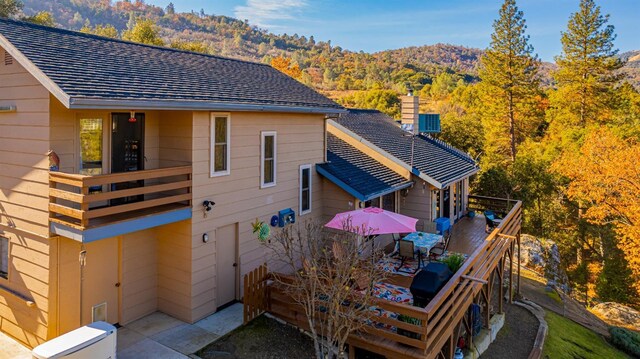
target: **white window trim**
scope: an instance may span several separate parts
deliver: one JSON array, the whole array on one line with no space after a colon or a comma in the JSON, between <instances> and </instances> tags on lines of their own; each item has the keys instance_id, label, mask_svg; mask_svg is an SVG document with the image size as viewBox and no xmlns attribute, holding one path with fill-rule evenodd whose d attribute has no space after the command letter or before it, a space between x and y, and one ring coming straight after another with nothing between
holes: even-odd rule
<instances>
[{"instance_id":1,"label":"white window trim","mask_svg":"<svg viewBox=\"0 0 640 359\"><path fill-rule=\"evenodd\" d=\"M300 165L299 172L299 215L304 215L310 213L312 210L312 187L313 189L312 180L313 176L312 175L312 168L311 164ZM309 209L304 211L303 212L302 203L303 196L302 198L303 172L304 168L309 170Z\"/></svg>"},{"instance_id":2,"label":"white window trim","mask_svg":"<svg viewBox=\"0 0 640 359\"><path fill-rule=\"evenodd\" d=\"M11 242L8 237L0 236L0 240L2 241L6 241L7 249L6 247L7 253L7 255L0 260L5 261L6 261L7 269L6 274L2 275L0 275L0 279L4 280L8 280L9 278L10 267L9 262L10 264L11 250ZM2 254L0 251L0 255Z\"/></svg>"},{"instance_id":3,"label":"white window trim","mask_svg":"<svg viewBox=\"0 0 640 359\"><path fill-rule=\"evenodd\" d=\"M260 150L261 154L260 159L260 188L267 188L276 186L277 182L277 131L261 131L261 141ZM265 183L264 172L265 148L265 137L272 136L274 137L273 162L273 182L269 183Z\"/></svg>"},{"instance_id":4,"label":"white window trim","mask_svg":"<svg viewBox=\"0 0 640 359\"><path fill-rule=\"evenodd\" d=\"M229 113L213 113L213 111L210 115L210 177L216 177L221 176L230 175L231 162L230 158L231 148L231 117ZM227 147L226 160L227 168L223 171L215 171L215 117L226 117L227 121L226 134L227 141L226 143Z\"/></svg>"}]
</instances>

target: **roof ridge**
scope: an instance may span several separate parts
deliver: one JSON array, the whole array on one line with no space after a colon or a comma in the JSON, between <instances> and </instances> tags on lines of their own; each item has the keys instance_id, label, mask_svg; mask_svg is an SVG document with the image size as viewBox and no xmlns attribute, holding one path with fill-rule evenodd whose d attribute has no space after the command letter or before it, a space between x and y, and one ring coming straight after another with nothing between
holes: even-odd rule
<instances>
[{"instance_id":1,"label":"roof ridge","mask_svg":"<svg viewBox=\"0 0 640 359\"><path fill-rule=\"evenodd\" d=\"M442 140L433 137L429 135L420 134L419 136L425 140L431 142L435 145L457 156L474 164L476 164L475 160L472 159L468 154L448 143Z\"/></svg>"},{"instance_id":2,"label":"roof ridge","mask_svg":"<svg viewBox=\"0 0 640 359\"><path fill-rule=\"evenodd\" d=\"M113 42L152 48L160 50L196 55L219 59L239 62L263 66L267 66L271 67L270 65L263 63L240 59L216 55L202 53L178 49L162 46L139 43L118 38L116 39L78 31L54 27L46 26L23 21L5 18L0 18L0 23L12 23L16 25L38 28L46 31L62 33L68 34L73 36L77 36L96 39L109 42Z\"/></svg>"}]
</instances>

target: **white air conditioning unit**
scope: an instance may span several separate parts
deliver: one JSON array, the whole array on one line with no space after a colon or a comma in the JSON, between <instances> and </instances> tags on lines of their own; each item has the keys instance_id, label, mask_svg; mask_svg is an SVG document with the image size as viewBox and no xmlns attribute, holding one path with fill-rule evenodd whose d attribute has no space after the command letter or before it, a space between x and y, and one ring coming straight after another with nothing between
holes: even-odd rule
<instances>
[{"instance_id":1,"label":"white air conditioning unit","mask_svg":"<svg viewBox=\"0 0 640 359\"><path fill-rule=\"evenodd\" d=\"M32 352L33 358L42 359L66 358L69 359L116 359L116 340L117 336L115 327L108 323L99 321L77 329L44 343L34 348Z\"/></svg>"}]
</instances>

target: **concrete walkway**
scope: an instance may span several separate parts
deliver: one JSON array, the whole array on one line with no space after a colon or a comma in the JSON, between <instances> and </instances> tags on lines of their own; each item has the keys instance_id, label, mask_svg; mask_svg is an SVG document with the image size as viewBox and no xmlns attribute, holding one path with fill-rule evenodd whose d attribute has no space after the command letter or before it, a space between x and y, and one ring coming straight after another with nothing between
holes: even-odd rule
<instances>
[{"instance_id":1,"label":"concrete walkway","mask_svg":"<svg viewBox=\"0 0 640 359\"><path fill-rule=\"evenodd\" d=\"M240 302L193 324L188 324L163 313L157 312L126 325L118 329L118 350L117 355L119 359L140 358L184 359L224 335L242 325L243 315L243 306Z\"/></svg>"},{"instance_id":2,"label":"concrete walkway","mask_svg":"<svg viewBox=\"0 0 640 359\"><path fill-rule=\"evenodd\" d=\"M31 352L28 348L21 345L14 339L0 332L0 359L28 359L32 358Z\"/></svg>"}]
</instances>

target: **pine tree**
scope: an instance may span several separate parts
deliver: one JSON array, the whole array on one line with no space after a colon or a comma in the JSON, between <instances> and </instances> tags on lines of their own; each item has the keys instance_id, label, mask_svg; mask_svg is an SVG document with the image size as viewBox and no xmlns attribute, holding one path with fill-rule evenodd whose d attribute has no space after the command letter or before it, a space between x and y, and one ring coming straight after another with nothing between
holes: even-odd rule
<instances>
[{"instance_id":1,"label":"pine tree","mask_svg":"<svg viewBox=\"0 0 640 359\"><path fill-rule=\"evenodd\" d=\"M171 1L167 6L165 12L170 15L174 15L175 13L175 7L173 3Z\"/></svg>"},{"instance_id":2,"label":"pine tree","mask_svg":"<svg viewBox=\"0 0 640 359\"><path fill-rule=\"evenodd\" d=\"M578 125L582 127L590 123L601 122L607 119L613 102L611 96L614 86L621 77L614 72L623 65L615 56L618 51L614 47L613 42L616 37L613 26L607 24L610 15L602 15L599 8L593 0L581 0L578 12L572 14L568 23L567 31L562 33L561 41L563 48L562 54L555 59L560 69L553 75L558 85L558 90L554 106L560 109L560 113L570 125Z\"/></svg>"},{"instance_id":3,"label":"pine tree","mask_svg":"<svg viewBox=\"0 0 640 359\"><path fill-rule=\"evenodd\" d=\"M515 0L505 0L499 12L499 17L493 24L494 31L491 37L491 45L481 60L480 76L482 80L480 87L480 95L483 100L483 114L484 119L488 159L494 163L508 156L512 162L516 160L517 146L522 141L536 129L540 117L537 112L536 99L540 92L538 76L539 61L533 53L533 48L529 43L529 36L525 34L526 24L523 14L518 8Z\"/></svg>"}]
</instances>

